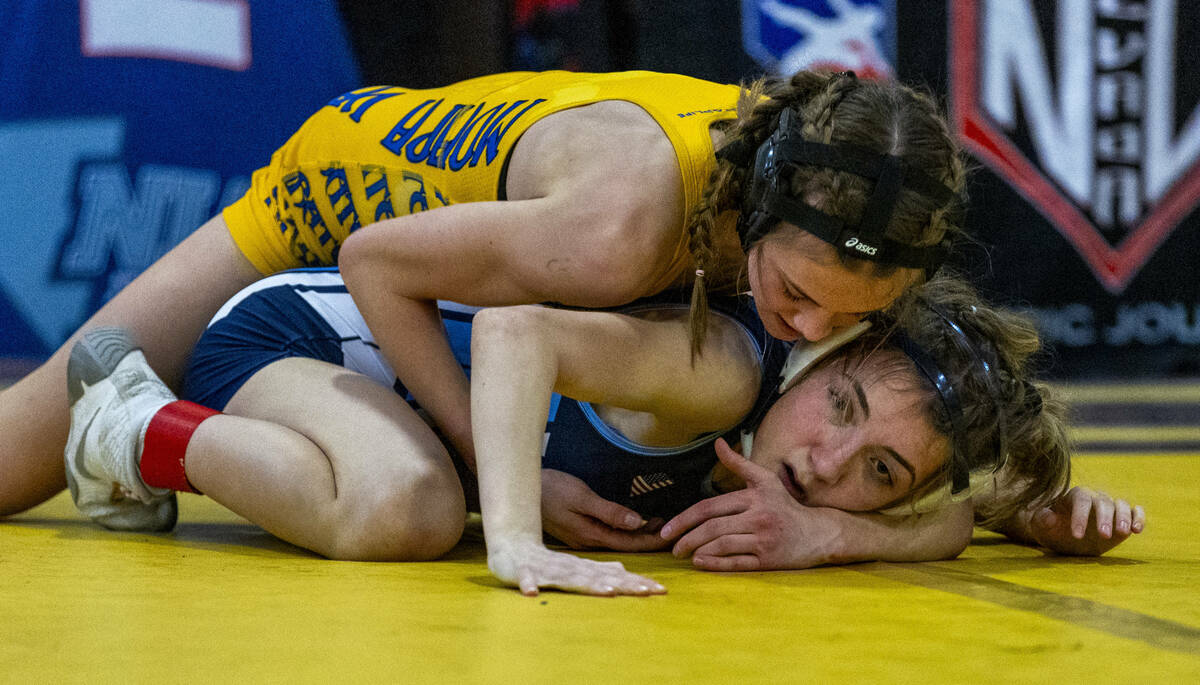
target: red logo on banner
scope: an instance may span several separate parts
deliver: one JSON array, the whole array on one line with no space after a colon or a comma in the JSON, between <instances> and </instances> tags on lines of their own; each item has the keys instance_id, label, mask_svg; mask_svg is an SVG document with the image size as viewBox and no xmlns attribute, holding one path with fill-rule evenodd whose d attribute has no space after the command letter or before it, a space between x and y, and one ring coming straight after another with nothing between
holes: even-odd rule
<instances>
[{"instance_id":1,"label":"red logo on banner","mask_svg":"<svg viewBox=\"0 0 1200 685\"><path fill-rule=\"evenodd\" d=\"M1177 10L1175 0L1127 3L1061 0L1053 4L1053 27L1040 25L1037 9L1048 4L1031 0L960 0L950 3L951 110L956 131L969 150L1017 190L1073 245L1105 288L1114 294L1121 293L1176 226L1194 210L1200 197L1200 117L1194 115L1177 124L1175 96L1176 62L1174 58Z\"/></svg>"}]
</instances>

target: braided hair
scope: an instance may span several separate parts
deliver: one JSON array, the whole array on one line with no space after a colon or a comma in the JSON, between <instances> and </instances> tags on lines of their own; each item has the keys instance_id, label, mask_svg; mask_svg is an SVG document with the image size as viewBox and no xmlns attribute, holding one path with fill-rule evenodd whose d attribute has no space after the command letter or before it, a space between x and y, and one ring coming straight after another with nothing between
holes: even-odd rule
<instances>
[{"instance_id":1,"label":"braided hair","mask_svg":"<svg viewBox=\"0 0 1200 685\"><path fill-rule=\"evenodd\" d=\"M802 71L785 80L766 77L742 88L736 121L728 129L703 195L686 223L687 246L697 273L692 292L691 331L693 356L701 349L707 324L707 290L731 284L709 282L718 258L715 242L718 214L740 208L750 178L755 150L777 130L784 109L796 111L802 139L827 144L846 143L882 154L902 156L960 196L965 182L965 162L936 103L929 95L900 84L858 80L853 74ZM908 246L938 245L960 231L956 223L960 202L941 205L918 193L901 192L884 234ZM817 198L822 210L854 224L861 218L873 184L857 174L809 165L792 177L791 193L798 198ZM852 268L871 268L877 277L887 277L897 267L882 262L868 263L839 251L841 262ZM752 241L756 243L787 224L776 222Z\"/></svg>"}]
</instances>

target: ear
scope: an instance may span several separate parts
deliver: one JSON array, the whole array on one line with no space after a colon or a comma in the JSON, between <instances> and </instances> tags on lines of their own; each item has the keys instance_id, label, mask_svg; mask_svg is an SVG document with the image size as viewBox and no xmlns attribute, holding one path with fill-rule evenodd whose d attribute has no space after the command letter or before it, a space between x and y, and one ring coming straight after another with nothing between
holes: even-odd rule
<instances>
[{"instance_id":1,"label":"ear","mask_svg":"<svg viewBox=\"0 0 1200 685\"><path fill-rule=\"evenodd\" d=\"M798 382L813 365L867 330L871 324L867 321L861 321L856 325L836 331L827 337L815 342L798 341L790 352L781 372L780 394L784 393Z\"/></svg>"}]
</instances>

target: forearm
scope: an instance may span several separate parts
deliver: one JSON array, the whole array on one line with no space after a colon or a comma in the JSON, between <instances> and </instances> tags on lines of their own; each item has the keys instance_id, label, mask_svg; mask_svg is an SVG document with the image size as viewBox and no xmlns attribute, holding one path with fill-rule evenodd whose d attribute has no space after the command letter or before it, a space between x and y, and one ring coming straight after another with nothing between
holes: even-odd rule
<instances>
[{"instance_id":1,"label":"forearm","mask_svg":"<svg viewBox=\"0 0 1200 685\"><path fill-rule=\"evenodd\" d=\"M926 514L901 517L827 510L833 535L828 552L828 564L840 564L867 561L915 562L954 558L963 550L970 541L973 528L973 511L969 502L949 505L940 510Z\"/></svg>"},{"instance_id":2,"label":"forearm","mask_svg":"<svg viewBox=\"0 0 1200 685\"><path fill-rule=\"evenodd\" d=\"M451 351L437 311L436 302L406 297L384 289L375 281L352 272L344 276L347 285L384 356L400 380L435 422L469 466L474 467L474 453L471 441L469 385L463 370Z\"/></svg>"},{"instance_id":3,"label":"forearm","mask_svg":"<svg viewBox=\"0 0 1200 685\"><path fill-rule=\"evenodd\" d=\"M514 544L541 543L541 448L550 401L556 377L556 366L552 348L543 338L516 324L501 310L486 310L477 315L473 330L471 395L472 419L485 539L490 551Z\"/></svg>"}]
</instances>

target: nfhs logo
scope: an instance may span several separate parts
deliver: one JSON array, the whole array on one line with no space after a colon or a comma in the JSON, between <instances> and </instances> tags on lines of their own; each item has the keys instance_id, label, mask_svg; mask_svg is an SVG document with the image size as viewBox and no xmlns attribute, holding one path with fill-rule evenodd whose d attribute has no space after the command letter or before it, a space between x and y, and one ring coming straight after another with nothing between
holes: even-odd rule
<instances>
[{"instance_id":1,"label":"nfhs logo","mask_svg":"<svg viewBox=\"0 0 1200 685\"><path fill-rule=\"evenodd\" d=\"M1168 235L1195 208L1200 192L1200 118L1176 105L1177 0L1058 0L1054 4L1023 0L964 0L950 4L952 107L957 133L973 153L1015 188L1070 241L1108 292L1121 293ZM1037 12L1050 4L1054 12Z\"/></svg>"}]
</instances>

